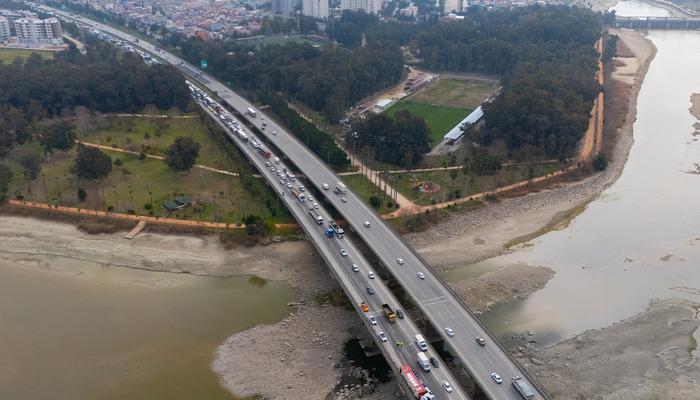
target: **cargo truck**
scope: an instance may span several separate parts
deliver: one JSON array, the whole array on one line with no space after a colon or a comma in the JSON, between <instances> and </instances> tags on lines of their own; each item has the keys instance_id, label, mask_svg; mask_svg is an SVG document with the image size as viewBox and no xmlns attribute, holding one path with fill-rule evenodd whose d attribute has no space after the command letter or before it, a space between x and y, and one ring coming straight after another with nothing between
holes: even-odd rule
<instances>
[{"instance_id":1,"label":"cargo truck","mask_svg":"<svg viewBox=\"0 0 700 400\"><path fill-rule=\"evenodd\" d=\"M427 391L427 390L413 372L411 367L407 364L402 366L401 370L401 374L409 389L411 389L411 393L415 399L422 400L430 400L435 397Z\"/></svg>"},{"instance_id":2,"label":"cargo truck","mask_svg":"<svg viewBox=\"0 0 700 400\"><path fill-rule=\"evenodd\" d=\"M249 107L247 109L247 113L254 118L256 117L256 112L253 108Z\"/></svg>"},{"instance_id":3,"label":"cargo truck","mask_svg":"<svg viewBox=\"0 0 700 400\"><path fill-rule=\"evenodd\" d=\"M317 224L322 225L324 220L323 216L318 213L315 209L311 208L310 210L309 208L309 213L312 217L317 223Z\"/></svg>"},{"instance_id":4,"label":"cargo truck","mask_svg":"<svg viewBox=\"0 0 700 400\"><path fill-rule=\"evenodd\" d=\"M396 322L396 314L388 304L382 304L382 309L386 317L390 323Z\"/></svg>"},{"instance_id":5,"label":"cargo truck","mask_svg":"<svg viewBox=\"0 0 700 400\"><path fill-rule=\"evenodd\" d=\"M512 377L512 384L518 392L522 397L524 399L529 400L534 398L534 392L524 379L518 376Z\"/></svg>"},{"instance_id":6,"label":"cargo truck","mask_svg":"<svg viewBox=\"0 0 700 400\"><path fill-rule=\"evenodd\" d=\"M430 362L428 358L425 353L421 352L417 353L419 367L420 366L425 372L429 372L431 368L430 367Z\"/></svg>"},{"instance_id":7,"label":"cargo truck","mask_svg":"<svg viewBox=\"0 0 700 400\"><path fill-rule=\"evenodd\" d=\"M338 226L336 222L334 221L330 221L329 225L332 230L337 234L339 238L343 238L344 236L344 230Z\"/></svg>"},{"instance_id":8,"label":"cargo truck","mask_svg":"<svg viewBox=\"0 0 700 400\"><path fill-rule=\"evenodd\" d=\"M296 197L302 202L306 201L305 200L305 194L299 191L296 187L292 187L291 190L295 197Z\"/></svg>"}]
</instances>

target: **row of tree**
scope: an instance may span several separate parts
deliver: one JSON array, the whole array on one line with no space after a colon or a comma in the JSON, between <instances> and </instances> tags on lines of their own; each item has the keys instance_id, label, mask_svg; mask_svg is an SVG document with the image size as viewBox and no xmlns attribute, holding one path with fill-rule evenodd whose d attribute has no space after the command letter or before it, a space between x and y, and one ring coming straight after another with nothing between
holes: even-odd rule
<instances>
[{"instance_id":1,"label":"row of tree","mask_svg":"<svg viewBox=\"0 0 700 400\"><path fill-rule=\"evenodd\" d=\"M270 45L256 49L236 41L215 41L205 42L197 38L191 38L182 45L181 53L189 61L198 65L201 60L207 60L209 70L223 80L245 90L263 93L281 92L287 97L304 103L323 114L330 120L338 120L346 109L359 100L398 81L403 72L403 58L400 48L395 44L384 41L373 42L364 47L345 48L331 45L318 48L306 43L289 42L282 45Z\"/></svg>"},{"instance_id":2,"label":"row of tree","mask_svg":"<svg viewBox=\"0 0 700 400\"><path fill-rule=\"evenodd\" d=\"M393 118L385 114L371 114L367 118L355 120L352 125L354 132L346 137L347 144L357 149L372 149L374 158L390 164L401 165L407 168L413 167L420 162L424 154L430 150L430 131L423 118L413 115L407 111L403 110L395 113Z\"/></svg>"}]
</instances>

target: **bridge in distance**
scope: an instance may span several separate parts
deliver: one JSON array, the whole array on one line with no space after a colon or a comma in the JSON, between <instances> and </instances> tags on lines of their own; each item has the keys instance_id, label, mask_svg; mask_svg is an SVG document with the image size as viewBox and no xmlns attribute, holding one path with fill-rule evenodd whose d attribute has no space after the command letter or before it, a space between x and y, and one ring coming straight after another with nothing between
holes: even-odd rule
<instances>
[{"instance_id":1,"label":"bridge in distance","mask_svg":"<svg viewBox=\"0 0 700 400\"><path fill-rule=\"evenodd\" d=\"M143 40L139 41L127 33L83 17L71 15L45 6L39 6L46 10L94 27L139 47L176 66L223 99L226 104L232 108L267 137L306 177L341 215L403 288L412 301L428 319L444 340L447 348L457 359L479 385L488 398L495 400L505 399L522 400L522 396L510 384L510 377L519 376L533 388L534 393L531 399L547 399L546 395L527 373L498 342L497 340L432 268L355 193L350 190L341 196L323 190L324 184L332 186L342 181L329 167L282 126L266 116L252 104L209 75L200 72L197 68ZM497 384L490 375L495 372L504 378L504 384ZM317 248L322 245L317 235L308 235ZM476 336L488 339L486 346L479 346L475 340ZM454 336L449 336L446 331L447 327L454 331ZM249 107L257 112L255 116L247 112ZM346 281L339 279L347 293ZM431 382L431 389L436 392L436 385ZM425 279L420 279L417 273L422 273ZM359 251L353 257L360 257ZM333 262L326 259L331 267ZM264 165L260 172L265 173ZM369 222L369 229L364 223Z\"/></svg>"}]
</instances>

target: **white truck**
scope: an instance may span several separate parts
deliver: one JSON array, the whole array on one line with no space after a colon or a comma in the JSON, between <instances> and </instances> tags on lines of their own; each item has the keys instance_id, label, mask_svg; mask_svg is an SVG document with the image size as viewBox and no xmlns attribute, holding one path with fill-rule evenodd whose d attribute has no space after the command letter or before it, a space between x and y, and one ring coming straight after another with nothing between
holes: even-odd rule
<instances>
[{"instance_id":1,"label":"white truck","mask_svg":"<svg viewBox=\"0 0 700 400\"><path fill-rule=\"evenodd\" d=\"M336 192L345 194L346 192L347 194L347 186L342 182L338 181L335 186Z\"/></svg>"},{"instance_id":2,"label":"white truck","mask_svg":"<svg viewBox=\"0 0 700 400\"><path fill-rule=\"evenodd\" d=\"M318 213L312 206L309 210L309 213L312 217L317 223L317 224L322 225L324 220L323 216Z\"/></svg>"},{"instance_id":3,"label":"white truck","mask_svg":"<svg viewBox=\"0 0 700 400\"><path fill-rule=\"evenodd\" d=\"M256 117L256 112L253 108L249 107L247 109L247 113L254 118Z\"/></svg>"},{"instance_id":4,"label":"white truck","mask_svg":"<svg viewBox=\"0 0 700 400\"><path fill-rule=\"evenodd\" d=\"M534 398L534 392L524 379L518 376L514 376L512 379L512 384L514 387L523 398L527 400Z\"/></svg>"},{"instance_id":5,"label":"white truck","mask_svg":"<svg viewBox=\"0 0 700 400\"><path fill-rule=\"evenodd\" d=\"M424 370L422 371L429 372L430 370L430 363L428 358L425 353L421 352L419 352L418 354L417 352L418 362L419 366Z\"/></svg>"},{"instance_id":6,"label":"white truck","mask_svg":"<svg viewBox=\"0 0 700 400\"><path fill-rule=\"evenodd\" d=\"M415 337L415 341L417 345L421 350L422 351L427 351L428 349L427 343L422 335L416 335Z\"/></svg>"}]
</instances>

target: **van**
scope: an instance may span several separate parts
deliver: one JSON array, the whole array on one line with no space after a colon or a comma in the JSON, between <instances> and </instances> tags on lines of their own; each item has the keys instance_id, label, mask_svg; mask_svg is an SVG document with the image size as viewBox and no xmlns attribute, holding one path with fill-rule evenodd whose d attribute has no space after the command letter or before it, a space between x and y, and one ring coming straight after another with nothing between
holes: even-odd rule
<instances>
[{"instance_id":1,"label":"van","mask_svg":"<svg viewBox=\"0 0 700 400\"><path fill-rule=\"evenodd\" d=\"M429 372L431 368L430 367L430 363L425 353L421 352L417 353L418 361L419 366L423 369L424 372Z\"/></svg>"},{"instance_id":2,"label":"van","mask_svg":"<svg viewBox=\"0 0 700 400\"><path fill-rule=\"evenodd\" d=\"M415 341L418 347L423 351L427 351L428 349L427 343L423 337L422 335L416 335L415 337Z\"/></svg>"}]
</instances>

